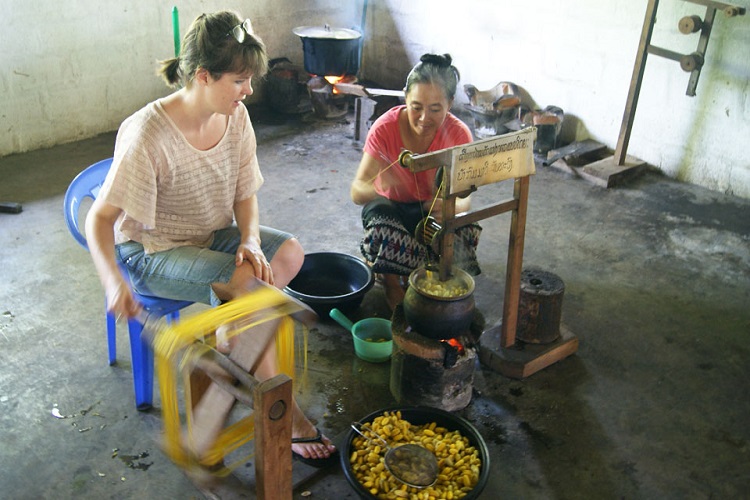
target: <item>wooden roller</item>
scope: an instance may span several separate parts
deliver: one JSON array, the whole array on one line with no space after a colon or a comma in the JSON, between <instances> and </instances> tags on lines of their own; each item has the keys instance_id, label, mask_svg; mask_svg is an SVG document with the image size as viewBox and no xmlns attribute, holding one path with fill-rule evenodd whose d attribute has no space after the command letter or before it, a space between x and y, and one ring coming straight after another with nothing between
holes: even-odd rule
<instances>
[{"instance_id":1,"label":"wooden roller","mask_svg":"<svg viewBox=\"0 0 750 500\"><path fill-rule=\"evenodd\" d=\"M701 17L697 15L692 15L690 16L686 16L680 19L678 26L679 31L684 34L689 34L694 33L702 29L703 25L703 21Z\"/></svg>"},{"instance_id":2,"label":"wooden roller","mask_svg":"<svg viewBox=\"0 0 750 500\"><path fill-rule=\"evenodd\" d=\"M703 56L699 53L695 52L694 53L682 56L680 59L680 65L683 70L687 72L691 72L701 68L704 62Z\"/></svg>"},{"instance_id":3,"label":"wooden roller","mask_svg":"<svg viewBox=\"0 0 750 500\"><path fill-rule=\"evenodd\" d=\"M744 14L744 9L740 7L734 6L726 6L723 10L724 13L726 17L735 17L735 16Z\"/></svg>"}]
</instances>

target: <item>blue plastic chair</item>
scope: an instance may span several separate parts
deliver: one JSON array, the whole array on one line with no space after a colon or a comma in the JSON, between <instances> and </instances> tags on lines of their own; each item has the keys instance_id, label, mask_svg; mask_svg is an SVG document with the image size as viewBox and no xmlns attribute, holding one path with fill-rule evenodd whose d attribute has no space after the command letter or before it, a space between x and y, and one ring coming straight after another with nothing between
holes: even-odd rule
<instances>
[{"instance_id":1,"label":"blue plastic chair","mask_svg":"<svg viewBox=\"0 0 750 500\"><path fill-rule=\"evenodd\" d=\"M112 157L98 162L88 167L76 176L68 188L64 200L64 216L69 231L79 244L88 250L87 241L79 223L80 217L81 202L87 198L95 200L112 163ZM131 361L133 374L136 406L138 410L146 410L152 407L153 397L154 365L153 353L148 343L141 339L143 326L139 320L131 318L128 323L131 351ZM150 317L158 318L166 316L168 322L178 320L180 310L194 303L189 301L181 301L143 295L133 292L134 296L141 304ZM109 360L110 366L116 362L116 317L107 310L105 305ZM127 279L127 273L123 270L123 274Z\"/></svg>"}]
</instances>

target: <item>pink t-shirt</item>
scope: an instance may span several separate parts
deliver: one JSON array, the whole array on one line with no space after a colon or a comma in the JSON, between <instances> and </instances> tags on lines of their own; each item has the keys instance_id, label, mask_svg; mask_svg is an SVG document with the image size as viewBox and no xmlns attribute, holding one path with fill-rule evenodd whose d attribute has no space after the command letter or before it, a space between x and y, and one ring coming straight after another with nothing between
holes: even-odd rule
<instances>
[{"instance_id":1,"label":"pink t-shirt","mask_svg":"<svg viewBox=\"0 0 750 500\"><path fill-rule=\"evenodd\" d=\"M112 165L99 196L109 203L123 210L123 214L116 225L115 242L120 243L130 240L142 242L146 254L186 245L206 247L211 244L214 231L229 226L233 221L233 208L235 203L253 196L263 183L256 155L256 139L246 108L240 105L229 118L227 129L218 144L208 150L202 151L193 147L166 113L158 100L146 106L124 121L118 132Z\"/></svg>"},{"instance_id":2,"label":"pink t-shirt","mask_svg":"<svg viewBox=\"0 0 750 500\"><path fill-rule=\"evenodd\" d=\"M434 169L413 173L406 168L401 167L397 160L401 152L405 149L401 136L398 123L399 113L407 107L399 105L382 114L373 124L368 134L363 150L374 158L391 166L375 179L374 186L378 194L394 201L406 203L431 200L435 192L435 177L436 173ZM448 113L436 136L426 152L432 152L467 143L472 142L472 135L468 126L452 114ZM382 180L386 185L398 187L385 189Z\"/></svg>"}]
</instances>

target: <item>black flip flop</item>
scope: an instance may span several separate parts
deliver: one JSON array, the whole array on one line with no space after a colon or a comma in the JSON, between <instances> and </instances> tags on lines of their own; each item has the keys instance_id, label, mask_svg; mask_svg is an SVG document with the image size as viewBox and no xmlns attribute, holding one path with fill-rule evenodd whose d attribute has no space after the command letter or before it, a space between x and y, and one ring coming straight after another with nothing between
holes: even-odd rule
<instances>
[{"instance_id":1,"label":"black flip flop","mask_svg":"<svg viewBox=\"0 0 750 500\"><path fill-rule=\"evenodd\" d=\"M307 458L293 451L292 452L294 459L316 468L323 468L332 465L338 461L339 453L337 449L326 458ZM316 428L316 436L308 438L292 438L291 442L294 444L297 443L317 443L324 444L322 434L320 430Z\"/></svg>"}]
</instances>

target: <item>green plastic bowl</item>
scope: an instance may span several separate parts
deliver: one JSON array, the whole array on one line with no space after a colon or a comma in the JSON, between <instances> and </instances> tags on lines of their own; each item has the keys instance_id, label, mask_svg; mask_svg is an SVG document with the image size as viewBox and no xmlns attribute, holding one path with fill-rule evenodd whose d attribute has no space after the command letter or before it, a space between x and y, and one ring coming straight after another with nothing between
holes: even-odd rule
<instances>
[{"instance_id":1,"label":"green plastic bowl","mask_svg":"<svg viewBox=\"0 0 750 500\"><path fill-rule=\"evenodd\" d=\"M329 312L329 316L352 333L355 353L362 360L375 363L385 362L390 358L392 351L392 337L391 320L380 318L369 318L363 319L354 323L348 318L338 309L334 307Z\"/></svg>"},{"instance_id":2,"label":"green plastic bowl","mask_svg":"<svg viewBox=\"0 0 750 500\"><path fill-rule=\"evenodd\" d=\"M391 355L393 342L392 338L391 321L386 319L378 318L366 318L355 323L352 329L352 333L355 353L360 359L370 362L377 363L388 361Z\"/></svg>"}]
</instances>

